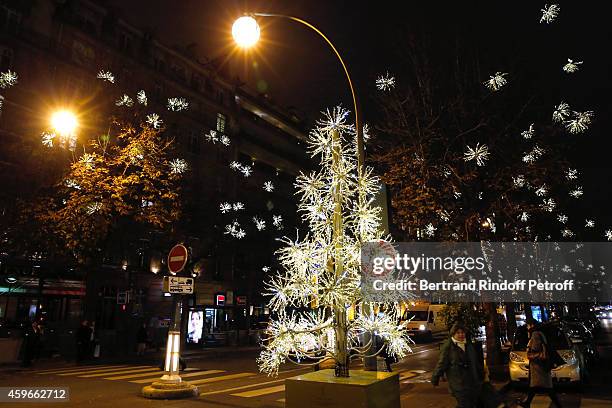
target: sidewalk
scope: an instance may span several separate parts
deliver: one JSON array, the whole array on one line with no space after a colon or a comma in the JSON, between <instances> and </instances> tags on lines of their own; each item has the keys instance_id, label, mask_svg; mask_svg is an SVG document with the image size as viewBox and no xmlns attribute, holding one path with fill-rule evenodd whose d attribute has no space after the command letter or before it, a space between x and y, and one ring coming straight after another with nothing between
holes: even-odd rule
<instances>
[{"instance_id":1,"label":"sidewalk","mask_svg":"<svg viewBox=\"0 0 612 408\"><path fill-rule=\"evenodd\" d=\"M188 361L203 358L207 358L216 359L239 353L254 353L260 351L260 346L226 346L222 347L207 348L194 350L185 350L181 351L181 359ZM165 347L158 351L150 350L143 356L138 356L134 354L123 355L112 358L100 358L88 360L82 363L87 365L127 363L139 362L139 363L156 365L161 363L165 357ZM75 360L67 360L58 355L53 357L47 357L33 361L31 367L21 367L21 361L10 363L0 364L0 371L21 371L25 370L55 368L77 366Z\"/></svg>"}]
</instances>

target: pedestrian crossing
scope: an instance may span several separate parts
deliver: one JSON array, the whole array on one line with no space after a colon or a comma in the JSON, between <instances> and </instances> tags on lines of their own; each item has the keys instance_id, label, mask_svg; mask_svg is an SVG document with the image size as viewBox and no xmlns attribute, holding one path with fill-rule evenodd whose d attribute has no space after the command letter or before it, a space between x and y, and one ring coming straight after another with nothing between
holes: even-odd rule
<instances>
[{"instance_id":1,"label":"pedestrian crossing","mask_svg":"<svg viewBox=\"0 0 612 408\"><path fill-rule=\"evenodd\" d=\"M190 368L180 373L181 377L190 383L199 387L200 391L200 398L207 398L219 395L227 395L238 398L258 398L271 397L277 402L284 402L285 378L279 378L236 386L224 387L224 382L231 384L233 380L245 380L250 381L257 378L257 373L249 372L239 372L229 373L225 370ZM148 365L97 365L93 366L76 366L33 371L37 375L47 375L60 376L66 378L76 378L93 380L120 381L138 385L146 385L158 380L164 373L159 367ZM404 381L424 373L422 370L399 370L399 380ZM280 374L288 377L294 375L292 369ZM207 388L212 384L221 384L221 389Z\"/></svg>"}]
</instances>

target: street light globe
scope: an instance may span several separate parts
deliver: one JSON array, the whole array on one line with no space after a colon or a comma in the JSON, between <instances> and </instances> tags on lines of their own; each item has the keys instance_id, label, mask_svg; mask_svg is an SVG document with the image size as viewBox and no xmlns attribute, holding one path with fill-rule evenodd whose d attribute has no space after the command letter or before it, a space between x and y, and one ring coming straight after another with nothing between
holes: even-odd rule
<instances>
[{"instance_id":1,"label":"street light globe","mask_svg":"<svg viewBox=\"0 0 612 408\"><path fill-rule=\"evenodd\" d=\"M244 48L248 48L252 46L259 40L260 34L260 28L257 22L253 17L249 16L244 16L237 19L234 23L232 27L232 34L235 41L239 46Z\"/></svg>"},{"instance_id":2,"label":"street light globe","mask_svg":"<svg viewBox=\"0 0 612 408\"><path fill-rule=\"evenodd\" d=\"M58 135L64 136L73 135L78 125L76 117L72 112L66 110L62 110L54 113L51 118L51 123L53 128Z\"/></svg>"}]
</instances>

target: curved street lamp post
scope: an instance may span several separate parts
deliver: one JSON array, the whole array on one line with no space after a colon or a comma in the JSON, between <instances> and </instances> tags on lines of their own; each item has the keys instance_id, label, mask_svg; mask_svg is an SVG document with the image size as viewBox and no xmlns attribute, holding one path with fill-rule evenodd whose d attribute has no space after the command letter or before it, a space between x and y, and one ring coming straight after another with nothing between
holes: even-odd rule
<instances>
[{"instance_id":1,"label":"curved street lamp post","mask_svg":"<svg viewBox=\"0 0 612 408\"><path fill-rule=\"evenodd\" d=\"M240 47L247 48L253 46L260 38L260 29L255 17L273 17L282 18L297 22L315 31L331 48L341 64L350 89L353 101L355 120L357 152L357 165L358 176L362 175L364 163L364 150L363 135L359 105L355 88L346 64L337 49L325 34L307 21L296 17L279 14L263 13L252 13L243 16L236 20L232 28L232 34L236 42ZM335 325L335 336L336 366L335 375L339 377L348 377L350 358L347 345L347 313L345 304L335 304L333 306ZM335 239L343 233L343 218L342 214L341 197L335 195L334 200L333 234ZM344 267L340 253L342 248L338 248L334 257L336 261L334 267L334 272L338 278L342 275ZM366 369L376 370L376 357L364 357L364 365ZM339 136L337 131L332 131L332 138L337 139ZM339 155L333 154L334 160L338 159ZM362 194L359 194L359 200L363 200ZM370 339L364 339L369 345Z\"/></svg>"}]
</instances>

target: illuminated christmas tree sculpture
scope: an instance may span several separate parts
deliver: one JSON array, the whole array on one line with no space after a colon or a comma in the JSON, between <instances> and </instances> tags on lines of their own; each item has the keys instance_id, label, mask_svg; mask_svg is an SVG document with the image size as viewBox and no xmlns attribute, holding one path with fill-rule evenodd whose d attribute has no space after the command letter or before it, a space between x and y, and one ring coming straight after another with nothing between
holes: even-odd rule
<instances>
[{"instance_id":1,"label":"illuminated christmas tree sculpture","mask_svg":"<svg viewBox=\"0 0 612 408\"><path fill-rule=\"evenodd\" d=\"M320 170L299 176L296 182L297 192L301 197L298 209L309 229L305 237L293 240L286 238L281 239L287 245L277 252L282 270L267 283L266 295L272 296L269 302L273 317L268 330L268 337L258 362L262 371L271 374L277 373L280 365L288 361L300 364L313 364L326 358L335 359L335 376L349 377L349 358L370 354L371 339L376 335L384 339L389 354L402 358L409 350L410 339L398 323L397 311L393 305L370 305L366 307L354 307L361 303L360 278L361 243L386 241L380 226L380 208L373 206L373 196L378 188L378 182L369 168L360 171L356 162L355 127L347 122L348 111L338 107L328 111L308 137L311 155L320 157ZM347 311L353 306L356 311L350 320ZM387 313L374 313L375 308Z\"/></svg>"}]
</instances>

